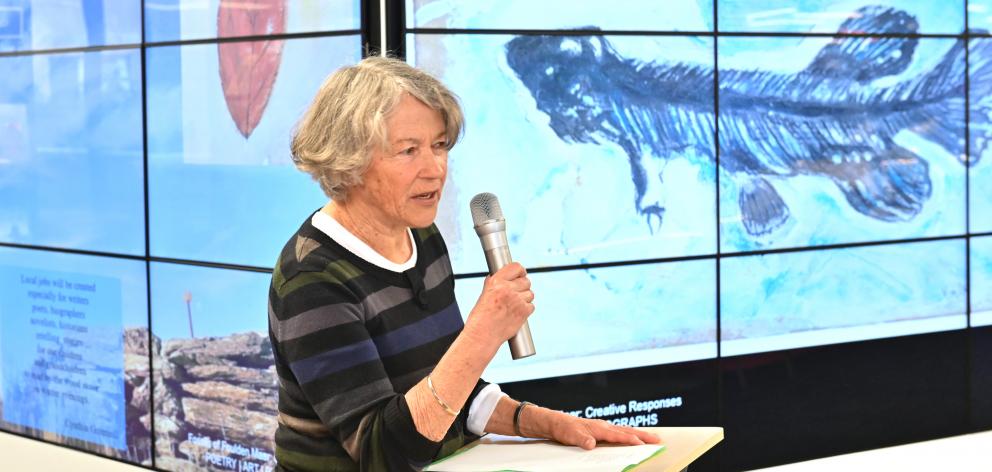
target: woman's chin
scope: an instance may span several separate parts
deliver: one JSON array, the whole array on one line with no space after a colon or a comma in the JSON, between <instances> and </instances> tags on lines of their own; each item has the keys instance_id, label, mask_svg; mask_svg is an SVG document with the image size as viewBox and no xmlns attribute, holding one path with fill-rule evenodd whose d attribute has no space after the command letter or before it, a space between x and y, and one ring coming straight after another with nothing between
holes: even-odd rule
<instances>
[{"instance_id":1,"label":"woman's chin","mask_svg":"<svg viewBox=\"0 0 992 472\"><path fill-rule=\"evenodd\" d=\"M418 212L409 219L408 223L411 228L425 228L431 226L435 221L437 213L436 206L432 211L426 211L422 210Z\"/></svg>"}]
</instances>

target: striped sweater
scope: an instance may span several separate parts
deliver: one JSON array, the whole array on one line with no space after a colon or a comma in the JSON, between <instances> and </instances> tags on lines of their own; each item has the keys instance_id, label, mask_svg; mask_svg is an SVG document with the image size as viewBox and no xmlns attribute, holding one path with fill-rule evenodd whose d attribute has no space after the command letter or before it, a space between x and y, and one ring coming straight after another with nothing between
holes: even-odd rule
<instances>
[{"instance_id":1,"label":"striped sweater","mask_svg":"<svg viewBox=\"0 0 992 472\"><path fill-rule=\"evenodd\" d=\"M435 226L413 231L418 254L416 266L400 274L378 267L349 252L312 224L309 217L285 246L274 269L269 297L269 329L279 381L279 425L275 436L278 471L417 470L477 437L468 431L466 407L441 442L432 442L417 432L403 394L425 377L434 367L464 326L454 295L454 280L445 244ZM486 383L479 381L466 403L470 404Z\"/></svg>"}]
</instances>

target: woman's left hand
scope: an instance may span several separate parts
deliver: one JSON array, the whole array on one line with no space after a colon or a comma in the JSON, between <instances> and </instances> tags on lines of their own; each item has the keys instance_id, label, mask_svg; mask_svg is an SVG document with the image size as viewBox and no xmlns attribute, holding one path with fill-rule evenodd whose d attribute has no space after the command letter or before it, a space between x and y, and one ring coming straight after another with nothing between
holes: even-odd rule
<instances>
[{"instance_id":1,"label":"woman's left hand","mask_svg":"<svg viewBox=\"0 0 992 472\"><path fill-rule=\"evenodd\" d=\"M552 425L551 432L551 439L565 445L577 446L587 450L595 448L598 442L602 442L629 445L656 444L660 443L660 438L652 433L625 426L618 426L602 420L580 418L565 414L561 414Z\"/></svg>"}]
</instances>

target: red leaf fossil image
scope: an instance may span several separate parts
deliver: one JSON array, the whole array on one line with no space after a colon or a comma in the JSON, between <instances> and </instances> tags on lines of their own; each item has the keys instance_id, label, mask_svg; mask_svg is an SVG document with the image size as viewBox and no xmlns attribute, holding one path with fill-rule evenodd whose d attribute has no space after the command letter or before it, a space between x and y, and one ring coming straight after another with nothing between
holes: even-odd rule
<instances>
[{"instance_id":1,"label":"red leaf fossil image","mask_svg":"<svg viewBox=\"0 0 992 472\"><path fill-rule=\"evenodd\" d=\"M281 59L283 40L261 40L263 41L224 42L218 43L219 70L222 88L229 111L238 129L245 138L249 137L260 121L267 105L277 76ZM285 33L286 0L222 0L218 12L218 37L269 35Z\"/></svg>"}]
</instances>

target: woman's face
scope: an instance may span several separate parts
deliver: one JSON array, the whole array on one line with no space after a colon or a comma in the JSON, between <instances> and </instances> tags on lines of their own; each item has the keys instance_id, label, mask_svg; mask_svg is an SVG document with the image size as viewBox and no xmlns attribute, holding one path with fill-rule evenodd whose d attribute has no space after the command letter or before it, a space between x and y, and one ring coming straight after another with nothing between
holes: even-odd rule
<instances>
[{"instance_id":1,"label":"woman's face","mask_svg":"<svg viewBox=\"0 0 992 472\"><path fill-rule=\"evenodd\" d=\"M363 177L363 183L349 191L349 202L360 202L377 222L391 229L420 228L429 226L434 221L446 176L447 164L447 140L445 123L441 114L408 94L404 94L400 102L387 118L386 125L389 144L386 149L375 149L372 154L372 162Z\"/></svg>"}]
</instances>

